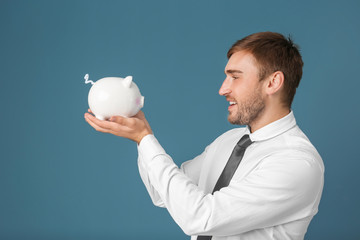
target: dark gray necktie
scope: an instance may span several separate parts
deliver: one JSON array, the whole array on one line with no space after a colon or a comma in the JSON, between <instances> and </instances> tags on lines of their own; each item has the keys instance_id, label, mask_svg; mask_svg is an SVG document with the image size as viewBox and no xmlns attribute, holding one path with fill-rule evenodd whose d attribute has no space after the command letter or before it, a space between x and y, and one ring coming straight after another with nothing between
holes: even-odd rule
<instances>
[{"instance_id":1,"label":"dark gray necktie","mask_svg":"<svg viewBox=\"0 0 360 240\"><path fill-rule=\"evenodd\" d=\"M228 186L234 174L242 159L244 154L247 147L253 143L250 139L249 135L245 134L239 141L233 150L233 151L216 184L214 188L212 193L218 191L222 188ZM198 235L197 240L209 240L213 237L211 236L199 236Z\"/></svg>"}]
</instances>

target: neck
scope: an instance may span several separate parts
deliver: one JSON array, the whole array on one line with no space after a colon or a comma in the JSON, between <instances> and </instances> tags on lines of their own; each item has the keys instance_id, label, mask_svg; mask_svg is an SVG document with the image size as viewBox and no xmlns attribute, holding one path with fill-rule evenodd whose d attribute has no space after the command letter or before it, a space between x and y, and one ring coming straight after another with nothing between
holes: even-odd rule
<instances>
[{"instance_id":1,"label":"neck","mask_svg":"<svg viewBox=\"0 0 360 240\"><path fill-rule=\"evenodd\" d=\"M269 107L267 108L264 109L264 110L255 120L248 124L251 133L252 133L265 126L284 117L290 113L290 109L288 107L273 109Z\"/></svg>"}]
</instances>

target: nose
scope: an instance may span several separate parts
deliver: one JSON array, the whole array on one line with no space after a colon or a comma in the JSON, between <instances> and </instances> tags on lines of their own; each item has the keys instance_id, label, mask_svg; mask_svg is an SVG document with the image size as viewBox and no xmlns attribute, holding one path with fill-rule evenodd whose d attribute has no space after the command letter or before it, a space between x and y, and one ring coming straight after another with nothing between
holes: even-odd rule
<instances>
[{"instance_id":1,"label":"nose","mask_svg":"<svg viewBox=\"0 0 360 240\"><path fill-rule=\"evenodd\" d=\"M219 90L219 95L223 96L227 96L230 92L231 94L230 86L230 82L228 78L229 77L226 77L222 84L222 85Z\"/></svg>"}]
</instances>

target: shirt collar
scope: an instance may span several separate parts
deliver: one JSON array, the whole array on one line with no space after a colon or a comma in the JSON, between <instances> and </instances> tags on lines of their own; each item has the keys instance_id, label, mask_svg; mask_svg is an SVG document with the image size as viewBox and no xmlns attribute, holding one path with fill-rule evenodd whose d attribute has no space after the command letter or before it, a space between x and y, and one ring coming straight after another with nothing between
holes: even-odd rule
<instances>
[{"instance_id":1,"label":"shirt collar","mask_svg":"<svg viewBox=\"0 0 360 240\"><path fill-rule=\"evenodd\" d=\"M273 122L259 129L252 133L250 133L250 130L248 126L246 131L249 135L251 140L254 141L263 141L277 136L296 126L296 121L292 109L289 114L280 119Z\"/></svg>"}]
</instances>

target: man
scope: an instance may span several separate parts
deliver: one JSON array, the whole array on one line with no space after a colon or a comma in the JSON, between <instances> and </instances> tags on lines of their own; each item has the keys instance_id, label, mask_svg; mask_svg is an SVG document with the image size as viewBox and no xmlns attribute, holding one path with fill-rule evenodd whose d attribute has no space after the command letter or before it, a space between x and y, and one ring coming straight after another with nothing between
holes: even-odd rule
<instances>
[{"instance_id":1,"label":"man","mask_svg":"<svg viewBox=\"0 0 360 240\"><path fill-rule=\"evenodd\" d=\"M225 68L226 77L219 91L229 102L229 123L248 126L244 128L235 128L223 134L207 147L201 155L183 164L179 169L158 142L152 133L151 129L142 112L131 118L126 118L115 116L108 121L100 121L88 113L84 114L86 121L97 130L128 138L138 143L139 156L138 161L141 177L155 205L166 207L173 218L186 234L191 235L193 239L239 239L243 240L280 239L303 239L312 218L317 213L323 187L324 166L321 157L305 135L296 124L291 105L296 89L301 79L303 63L299 51L292 41L277 33L264 32L252 34L235 43L228 52L228 62Z\"/></svg>"}]
</instances>

